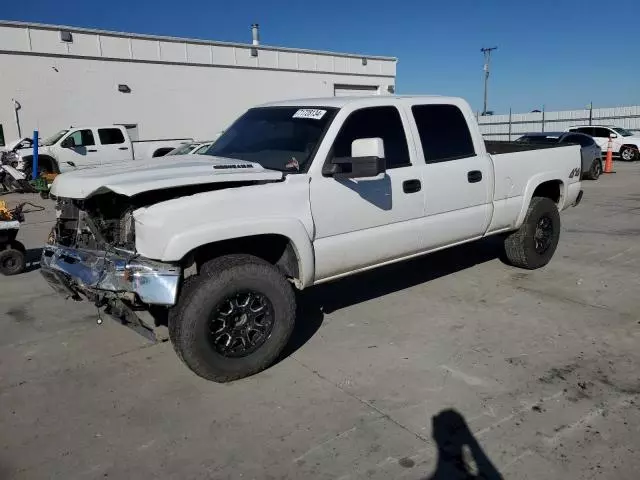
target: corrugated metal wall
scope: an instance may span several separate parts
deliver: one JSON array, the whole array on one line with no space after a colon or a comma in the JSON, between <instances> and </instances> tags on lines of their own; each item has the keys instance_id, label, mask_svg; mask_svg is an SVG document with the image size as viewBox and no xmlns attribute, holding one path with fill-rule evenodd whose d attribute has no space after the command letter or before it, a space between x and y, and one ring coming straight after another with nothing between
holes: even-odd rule
<instances>
[{"instance_id":1,"label":"corrugated metal wall","mask_svg":"<svg viewBox=\"0 0 640 480\"><path fill-rule=\"evenodd\" d=\"M486 138L493 140L514 140L523 133L546 131L563 131L574 125L589 125L591 116L591 124L615 125L636 132L640 132L640 106L626 106L622 107L604 108L593 109L590 116L590 109L565 111L525 113L508 115L479 116L478 121L481 131Z\"/></svg>"}]
</instances>

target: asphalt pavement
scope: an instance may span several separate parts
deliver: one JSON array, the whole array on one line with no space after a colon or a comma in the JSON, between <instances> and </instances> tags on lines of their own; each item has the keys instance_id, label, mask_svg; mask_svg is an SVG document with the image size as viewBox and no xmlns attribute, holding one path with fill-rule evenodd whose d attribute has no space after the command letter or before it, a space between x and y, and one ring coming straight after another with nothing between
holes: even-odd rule
<instances>
[{"instance_id":1,"label":"asphalt pavement","mask_svg":"<svg viewBox=\"0 0 640 480\"><path fill-rule=\"evenodd\" d=\"M0 479L164 478L419 479L495 478L524 479L638 479L640 459L640 164L616 163L617 173L585 184L584 203L563 213L561 242L552 263L539 271L522 271L501 262L499 242L490 239L385 268L306 291L301 297L301 319L289 350L278 363L261 374L229 384L213 384L195 376L181 364L168 343L152 345L128 329L106 320L99 327L94 306L57 297L38 273L37 257L54 219L52 203L27 194L2 197L11 204L26 200L47 206L46 211L29 213L19 236L29 250L29 271L14 277L0 277Z\"/></svg>"}]
</instances>

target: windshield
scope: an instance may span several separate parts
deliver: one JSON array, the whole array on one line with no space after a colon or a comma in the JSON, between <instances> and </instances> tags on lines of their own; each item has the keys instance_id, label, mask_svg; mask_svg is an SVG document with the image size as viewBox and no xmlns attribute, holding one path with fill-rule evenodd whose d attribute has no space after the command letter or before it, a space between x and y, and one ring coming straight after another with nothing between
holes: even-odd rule
<instances>
[{"instance_id":1,"label":"windshield","mask_svg":"<svg viewBox=\"0 0 640 480\"><path fill-rule=\"evenodd\" d=\"M205 154L255 162L268 169L291 172L304 171L307 163L314 152L323 134L335 115L337 109L322 107L262 107L249 110L242 116L208 149Z\"/></svg>"},{"instance_id":2,"label":"windshield","mask_svg":"<svg viewBox=\"0 0 640 480\"><path fill-rule=\"evenodd\" d=\"M69 130L62 130L50 137L42 141L41 145L44 146L49 146L53 145L59 141Z\"/></svg>"},{"instance_id":3,"label":"windshield","mask_svg":"<svg viewBox=\"0 0 640 480\"><path fill-rule=\"evenodd\" d=\"M192 150L198 146L198 144L188 143L180 146L171 151L166 154L167 156L174 155L182 155L189 154Z\"/></svg>"},{"instance_id":4,"label":"windshield","mask_svg":"<svg viewBox=\"0 0 640 480\"><path fill-rule=\"evenodd\" d=\"M617 128L613 128L614 131L624 137L634 136L633 135L633 134L627 130L626 129L615 127Z\"/></svg>"}]
</instances>

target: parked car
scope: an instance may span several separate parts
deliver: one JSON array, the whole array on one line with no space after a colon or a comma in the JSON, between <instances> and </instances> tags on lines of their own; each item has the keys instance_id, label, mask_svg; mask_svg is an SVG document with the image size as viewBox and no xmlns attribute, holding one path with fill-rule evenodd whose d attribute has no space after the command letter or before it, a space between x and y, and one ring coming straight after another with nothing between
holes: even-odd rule
<instances>
[{"instance_id":1,"label":"parked car","mask_svg":"<svg viewBox=\"0 0 640 480\"><path fill-rule=\"evenodd\" d=\"M591 136L584 134L575 132L541 132L537 133L528 133L515 140L519 143L560 144L574 143L581 145L582 169L582 178L593 180L597 180L603 171L602 158L602 152L599 146Z\"/></svg>"},{"instance_id":2,"label":"parked car","mask_svg":"<svg viewBox=\"0 0 640 480\"><path fill-rule=\"evenodd\" d=\"M204 154L213 143L213 141L209 141L205 142L194 142L186 143L175 149L170 151L166 154L167 156L176 155L200 154Z\"/></svg>"},{"instance_id":3,"label":"parked car","mask_svg":"<svg viewBox=\"0 0 640 480\"><path fill-rule=\"evenodd\" d=\"M598 125L594 126L577 126L569 128L568 131L582 133L592 136L600 147L603 153L607 153L609 138L612 138L612 150L613 154L619 155L622 160L629 161L636 161L640 159L640 135L635 134L623 128L613 126Z\"/></svg>"},{"instance_id":4,"label":"parked car","mask_svg":"<svg viewBox=\"0 0 640 480\"><path fill-rule=\"evenodd\" d=\"M460 98L375 96L362 98L337 97L274 103L248 110L213 145L206 156L176 156L168 160L71 172L56 177L51 192L58 198L57 221L41 259L41 272L53 287L67 297L90 299L124 324L153 337L166 330L180 358L195 374L222 383L250 375L268 367L284 350L296 322L296 297L293 291L491 235L502 235L507 257L513 265L527 269L541 268L551 260L560 237L560 212L581 202L580 149L577 145L546 146L484 141L469 105Z\"/></svg>"},{"instance_id":5,"label":"parked car","mask_svg":"<svg viewBox=\"0 0 640 480\"><path fill-rule=\"evenodd\" d=\"M193 139L165 139L132 141L129 136L126 127L118 125L106 125L93 127L76 127L62 130L50 137L43 139L39 144L39 170L52 173L56 173L85 168L94 167L136 159L162 156L184 143ZM14 151L20 159L17 168L30 174L33 155L33 147L21 148Z\"/></svg>"}]
</instances>

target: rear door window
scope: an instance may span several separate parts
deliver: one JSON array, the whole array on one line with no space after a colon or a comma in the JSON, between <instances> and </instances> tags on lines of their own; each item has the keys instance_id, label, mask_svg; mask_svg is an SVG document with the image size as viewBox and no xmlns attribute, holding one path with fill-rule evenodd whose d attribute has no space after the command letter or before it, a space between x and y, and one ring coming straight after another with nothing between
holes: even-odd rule
<instances>
[{"instance_id":1,"label":"rear door window","mask_svg":"<svg viewBox=\"0 0 640 480\"><path fill-rule=\"evenodd\" d=\"M597 127L595 128L594 129L594 133L592 136L600 138L609 138L609 136L613 133L607 128Z\"/></svg>"},{"instance_id":2,"label":"rear door window","mask_svg":"<svg viewBox=\"0 0 640 480\"><path fill-rule=\"evenodd\" d=\"M101 144L103 145L120 144L125 143L125 138L121 130L117 128L107 128L103 129L98 129L98 134Z\"/></svg>"},{"instance_id":3,"label":"rear door window","mask_svg":"<svg viewBox=\"0 0 640 480\"><path fill-rule=\"evenodd\" d=\"M570 130L573 131L585 134L592 136L594 136L594 127L577 127L579 128L574 128Z\"/></svg>"},{"instance_id":4,"label":"rear door window","mask_svg":"<svg viewBox=\"0 0 640 480\"><path fill-rule=\"evenodd\" d=\"M456 105L416 105L411 108L418 130L426 163L436 163L474 156L475 152L472 139L468 125L461 110Z\"/></svg>"}]
</instances>

